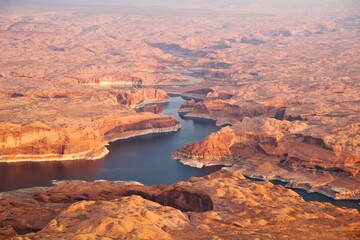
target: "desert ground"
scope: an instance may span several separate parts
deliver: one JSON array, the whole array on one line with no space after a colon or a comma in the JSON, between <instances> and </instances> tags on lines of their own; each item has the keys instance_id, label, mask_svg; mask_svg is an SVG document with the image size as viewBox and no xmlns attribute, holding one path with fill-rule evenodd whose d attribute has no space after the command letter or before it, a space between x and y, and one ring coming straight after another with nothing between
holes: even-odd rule
<instances>
[{"instance_id":1,"label":"desert ground","mask_svg":"<svg viewBox=\"0 0 360 240\"><path fill-rule=\"evenodd\" d=\"M0 3L0 162L55 161L97 160L107 155L109 142L147 134L182 131L176 118L164 114L137 110L142 107L168 101L170 96L182 96L185 100L179 111L182 117L189 119L210 119L223 128L200 141L186 144L173 153L172 158L192 167L222 165L223 170L201 178L194 178L171 185L144 186L138 183L110 182L70 182L50 188L37 188L0 193L0 239L240 239L360 239L360 215L358 210L336 207L328 203L306 202L292 190L273 184L267 180L281 180L289 186L320 193L335 199L360 200L360 3L351 0L307 1L200 1L175 3L131 1L96 3L57 1L49 5L39 1L23 0L15 3ZM185 76L191 76L199 81L193 81Z\"/></svg>"}]
</instances>

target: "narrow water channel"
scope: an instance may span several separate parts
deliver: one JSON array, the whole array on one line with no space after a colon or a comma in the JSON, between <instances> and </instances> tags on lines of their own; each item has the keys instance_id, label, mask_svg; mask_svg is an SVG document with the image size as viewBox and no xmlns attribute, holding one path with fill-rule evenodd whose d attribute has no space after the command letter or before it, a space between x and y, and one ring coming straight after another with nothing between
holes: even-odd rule
<instances>
[{"instance_id":1,"label":"narrow water channel","mask_svg":"<svg viewBox=\"0 0 360 240\"><path fill-rule=\"evenodd\" d=\"M307 191L300 189L292 188L292 190L299 194L305 201L310 201L327 202L340 207L354 208L360 211L360 200L336 200L319 193L313 192L315 193L308 193ZM270 182L274 183L272 184L286 186L286 183L276 180Z\"/></svg>"}]
</instances>

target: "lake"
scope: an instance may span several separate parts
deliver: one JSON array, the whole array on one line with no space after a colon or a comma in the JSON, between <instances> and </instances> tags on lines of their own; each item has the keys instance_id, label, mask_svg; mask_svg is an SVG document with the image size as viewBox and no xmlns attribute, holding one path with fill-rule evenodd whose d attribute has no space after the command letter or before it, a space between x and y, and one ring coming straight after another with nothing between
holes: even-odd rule
<instances>
[{"instance_id":1,"label":"lake","mask_svg":"<svg viewBox=\"0 0 360 240\"><path fill-rule=\"evenodd\" d=\"M171 133L146 135L124 140L115 141L108 146L110 152L104 159L98 160L86 160L47 162L0 163L0 192L24 188L39 186L52 186L52 180L79 180L92 181L102 179L112 181L122 180L127 181L137 181L146 185L165 184L171 184L182 181L194 176L199 177L207 175L220 170L221 166L212 166L199 169L186 166L177 161L171 159L171 154L187 143L189 143L202 140L205 136L220 129L212 121L197 121L182 119L178 115L177 111L184 100L179 97L171 97L169 103L160 104L157 108L147 107L150 111L161 112L165 114L174 116L181 124L181 130ZM307 201L313 201L328 202L337 206L353 208L360 210L359 200L345 200L337 201L318 193L307 193L306 191L298 189L292 189L295 191ZM286 185L279 181L271 181L277 185Z\"/></svg>"},{"instance_id":2,"label":"lake","mask_svg":"<svg viewBox=\"0 0 360 240\"><path fill-rule=\"evenodd\" d=\"M195 122L191 120L184 120L179 117L177 111L184 100L179 97L170 98L170 102L160 106L164 114L173 115L181 124L181 130L171 133L147 135L124 140L120 140L112 143L108 146L110 152L104 159L91 161L87 160L44 162L0 163L0 192L23 188L39 186L51 186L53 180L73 180L71 179L91 181L102 179L112 181L120 180L131 181L138 181L146 185L159 184L170 184L187 179L193 176L203 176L215 172L221 168L216 166L199 169L186 166L177 161L172 160L171 154L186 143L202 140L207 135L219 129L211 122Z\"/></svg>"}]
</instances>

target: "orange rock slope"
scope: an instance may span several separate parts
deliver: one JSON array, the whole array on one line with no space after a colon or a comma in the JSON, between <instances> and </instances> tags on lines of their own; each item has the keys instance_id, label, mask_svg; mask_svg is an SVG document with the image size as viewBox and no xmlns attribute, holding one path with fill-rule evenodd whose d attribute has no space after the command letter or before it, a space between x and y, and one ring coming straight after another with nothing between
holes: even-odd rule
<instances>
[{"instance_id":1,"label":"orange rock slope","mask_svg":"<svg viewBox=\"0 0 360 240\"><path fill-rule=\"evenodd\" d=\"M48 189L23 190L16 193L2 193L0 201L0 237L8 239L104 238L240 239L360 239L359 211L335 207L326 203L306 202L292 191L268 182L251 182L242 175L262 179L278 179L289 182L290 186L323 193L334 198L359 199L359 138L360 106L359 71L360 67L359 4L352 0L316 1L195 1L191 3L157 1L156 8L131 1L80 4L61 7L37 1L20 0L15 3L0 3L0 161L98 158L106 154L106 144L110 141L146 133L177 130L180 125L171 117L147 113L138 113L133 109L151 101L164 101L166 93L152 89L137 90L141 86L156 86L187 99L194 98L200 102L191 101L184 104L181 111L188 118L203 118L215 120L219 126L228 125L200 142L188 144L173 155L186 164L198 167L217 164L232 166L227 170L202 178L195 178L169 186L145 186L104 182L69 184ZM192 80L189 76L199 78L198 82L188 85Z\"/></svg>"},{"instance_id":2,"label":"orange rock slope","mask_svg":"<svg viewBox=\"0 0 360 240\"><path fill-rule=\"evenodd\" d=\"M5 97L1 99L6 103L7 108L2 110L3 114L0 118L1 139L0 137L0 161L12 162L17 161L33 161L87 159L99 159L109 152L105 147L108 142L140 135L173 131L179 130L180 124L172 117L145 112L141 113L134 112L133 108L143 106L148 103L167 101L168 96L164 91L153 89L139 89L134 91L126 90L82 92L80 96L64 91L63 97L57 97L52 94L38 92L38 95L46 94L45 97L26 95L19 97Z\"/></svg>"},{"instance_id":3,"label":"orange rock slope","mask_svg":"<svg viewBox=\"0 0 360 240\"><path fill-rule=\"evenodd\" d=\"M186 66L192 66L192 74L205 80L191 86L173 90L187 98L190 94L200 99L199 92L204 101L195 103L186 103L180 111L186 118L215 120L218 126L228 126L197 143L187 144L175 152L173 158L191 166L226 165L249 176L261 179L278 179L289 183L289 185L323 193L337 199L360 199L360 160L359 135L360 109L359 66L360 58L359 51L358 16L350 16L349 2L341 2L335 1L328 5L315 6L309 7L309 3L299 4L297 14L284 2L281 8L275 3L251 1L251 10L261 8L263 13L276 14L268 19L251 17L251 21L241 23L229 20L220 31L218 39L224 40L212 45L213 53L209 54L207 59L199 59ZM204 44L204 41L193 41L191 46ZM352 5L354 11L358 10L359 5ZM328 12L333 12L335 17L329 17ZM223 37L227 33L228 38Z\"/></svg>"},{"instance_id":4,"label":"orange rock slope","mask_svg":"<svg viewBox=\"0 0 360 240\"><path fill-rule=\"evenodd\" d=\"M99 238L138 239L207 239L211 238L228 239L246 238L251 239L262 239L266 238L275 239L317 239L321 238L332 239L356 239L360 237L360 216L358 211L336 207L328 203L306 202L293 191L267 182L252 182L239 173L224 170L202 178L192 178L187 181L167 186L143 186L131 183L111 183L107 182L87 183L70 183L45 190L36 190L36 200L15 192L6 193L7 199L0 200L2 205L16 197L22 201L32 201L27 206L32 204L33 209L29 214L17 216L22 220L18 222L10 221L9 208L4 208L0 215L0 222L3 228L0 232L9 233L9 225L17 229L22 228L25 232L31 230L31 226L47 219L48 223L43 229L35 233L29 233L23 236L14 236L14 239L47 239L87 238L95 236ZM14 203L12 210L13 216L20 213L23 206ZM47 211L53 209L53 221L45 217ZM58 214L59 208L63 210Z\"/></svg>"},{"instance_id":5,"label":"orange rock slope","mask_svg":"<svg viewBox=\"0 0 360 240\"><path fill-rule=\"evenodd\" d=\"M262 118L245 118L242 122L222 128L219 132L213 133L201 142L188 144L174 153L173 157L188 165L198 167L213 165L221 165L232 166L232 170L239 171L248 176L260 179L274 179L290 182L290 186L303 188L309 191L316 191L337 199L360 199L360 188L359 171L357 160L359 156L357 150L349 146L354 146L359 135L349 133L336 138L314 136L316 126L309 127L307 123L300 121L288 122L290 121ZM347 145L343 145L344 140L348 141ZM339 141L331 141L335 138Z\"/></svg>"}]
</instances>

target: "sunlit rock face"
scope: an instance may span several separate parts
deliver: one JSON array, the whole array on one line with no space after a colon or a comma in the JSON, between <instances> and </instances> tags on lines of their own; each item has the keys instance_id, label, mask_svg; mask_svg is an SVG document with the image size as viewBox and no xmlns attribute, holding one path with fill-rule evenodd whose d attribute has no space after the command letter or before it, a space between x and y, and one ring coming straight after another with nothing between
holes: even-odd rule
<instances>
[{"instance_id":1,"label":"sunlit rock face","mask_svg":"<svg viewBox=\"0 0 360 240\"><path fill-rule=\"evenodd\" d=\"M52 220L39 234L32 236L35 239L41 239L45 237L58 238L87 238L95 235L99 237L114 239L118 238L129 239L172 239L168 231L189 225L189 219L187 215L176 209L169 207L165 207L137 196L119 198L119 201L85 201L72 204L60 214L57 218Z\"/></svg>"},{"instance_id":2,"label":"sunlit rock face","mask_svg":"<svg viewBox=\"0 0 360 240\"><path fill-rule=\"evenodd\" d=\"M188 144L178 150L173 154L173 158L179 160L185 164L196 167L200 167L208 165L222 165L233 166L231 170L238 171L250 177L273 180L284 180L290 182L291 186L303 188L309 191L317 191L336 199L359 199L359 172L357 164L359 157L357 148L350 147L357 141L357 134L337 135L314 135L317 126L309 126L305 121L291 121L262 118L248 118L236 124L222 128L219 132L213 133L200 142Z\"/></svg>"},{"instance_id":3,"label":"sunlit rock face","mask_svg":"<svg viewBox=\"0 0 360 240\"><path fill-rule=\"evenodd\" d=\"M146 104L159 103L167 102L169 97L165 91L158 89L146 88L148 89L138 89L134 92L128 93L130 92L120 92L118 96L117 97L118 102L121 104L129 106L133 108L140 108L145 106Z\"/></svg>"},{"instance_id":4,"label":"sunlit rock face","mask_svg":"<svg viewBox=\"0 0 360 240\"><path fill-rule=\"evenodd\" d=\"M36 97L32 93L21 97L3 99L7 101L8 108L0 118L4 121L0 123L1 137L0 161L12 162L19 161L73 160L80 159L98 159L103 157L109 152L104 145L111 141L147 134L177 131L181 125L172 117L154 114L148 112L138 113L134 110L147 104L167 101L168 97L164 91L150 88L149 89L121 90L114 90L110 92L93 90L81 92L80 90L59 93L46 91L40 91Z\"/></svg>"},{"instance_id":5,"label":"sunlit rock face","mask_svg":"<svg viewBox=\"0 0 360 240\"><path fill-rule=\"evenodd\" d=\"M173 154L173 158L193 167L216 165L227 166L227 171L166 186L143 186L132 183L71 183L57 187L1 194L0 205L0 238L31 239L103 238L126 239L308 239L359 239L359 212L322 203L304 201L293 191L265 182L253 182L243 177L283 180L290 186L321 193L336 199L360 199L360 137L359 36L360 6L356 1L340 0L323 3L316 1L195 1L185 4L180 1L157 1L155 10L153 2L136 3L132 1L112 2L68 2L65 7L60 1L52 2L20 0L0 4L0 162L93 159L103 158L108 152L106 145L111 141L147 134L177 131L180 127L175 118L138 110L150 103L166 102L168 94L178 95L187 100L179 111L185 119L210 119L223 128L196 143L188 143ZM161 112L155 107L151 107L155 113Z\"/></svg>"},{"instance_id":6,"label":"sunlit rock face","mask_svg":"<svg viewBox=\"0 0 360 240\"><path fill-rule=\"evenodd\" d=\"M277 239L296 238L305 230L310 233L316 238L353 238L357 236L359 225L359 214L357 210L352 210L336 207L328 203L305 202L301 197L291 190L265 182L252 182L239 173L222 170L206 177L194 178L173 185L143 186L136 183L112 182L105 182L85 183L71 182L51 188L34 190L35 197L24 198L24 194L9 192L6 199L1 199L2 211L0 215L0 222L2 226L12 226L0 230L0 233L9 234L11 227L18 231L28 232L41 230L35 233L28 233L24 236L17 236L16 239L70 238L78 238L91 236L126 239L133 238L155 239L159 238L170 239L195 239L213 237L231 239L239 236L251 238L276 235ZM10 211L19 221L10 221L8 215Z\"/></svg>"},{"instance_id":7,"label":"sunlit rock face","mask_svg":"<svg viewBox=\"0 0 360 240\"><path fill-rule=\"evenodd\" d=\"M181 94L200 92L208 87L212 90L202 96L204 101L191 104L186 103L179 112L186 118L215 120L217 125L225 127L218 132L212 134L199 143L188 143L173 154L173 158L193 167L216 165L232 166L232 170L239 171L247 176L262 179L276 179L288 182L291 186L319 192L336 199L359 199L360 184L359 173L360 150L359 145L359 129L360 115L359 107L358 64L359 56L353 46L358 46L358 17L350 17L348 3L343 5L336 3L322 12L317 6L311 9L321 17L315 20L314 15L301 12L308 6L300 4L298 13L295 18L308 19L308 23L301 24L289 19L276 27L263 19L251 26L243 26L244 31L237 28L240 24L229 21L224 26L221 31L228 32L238 29L239 33L223 41L223 47L208 56L217 56L217 62L228 62L227 68L207 68L209 60L198 59L195 64L198 68L193 71L201 75L205 80L184 89L172 89ZM275 4L269 8L274 13L284 16L288 13L278 12L281 8ZM334 11L336 5L338 17L334 18L325 17L324 13ZM276 17L271 17L267 20L279 23ZM197 42L195 36L192 45L205 44ZM350 41L349 36L355 37Z\"/></svg>"}]
</instances>

